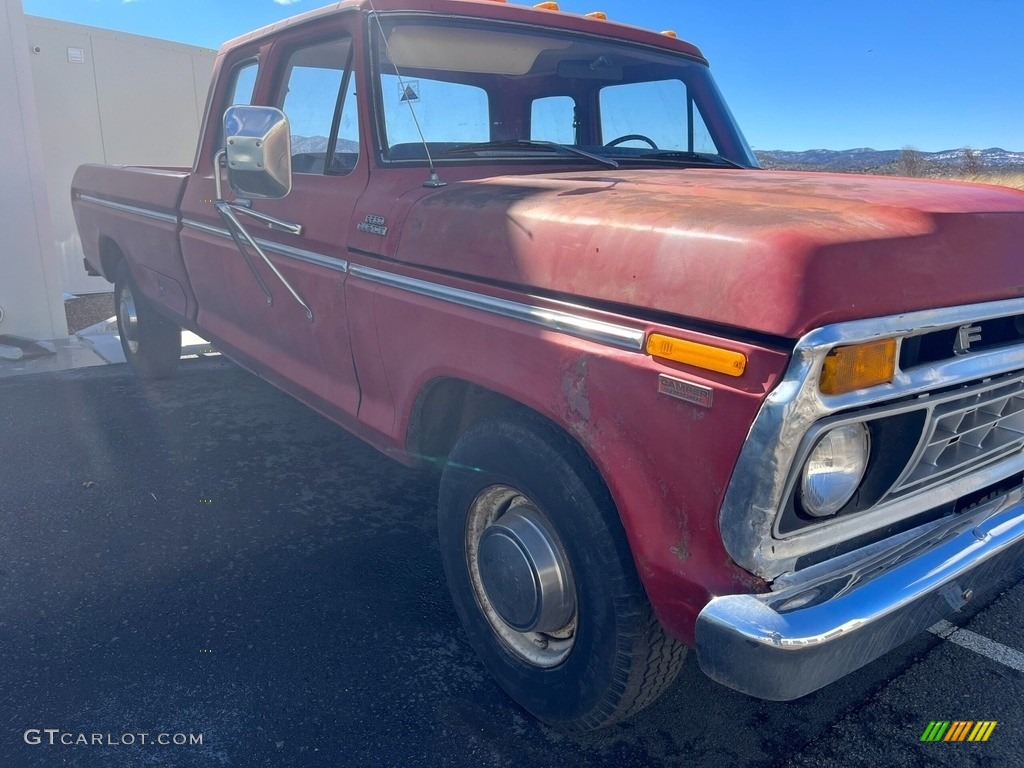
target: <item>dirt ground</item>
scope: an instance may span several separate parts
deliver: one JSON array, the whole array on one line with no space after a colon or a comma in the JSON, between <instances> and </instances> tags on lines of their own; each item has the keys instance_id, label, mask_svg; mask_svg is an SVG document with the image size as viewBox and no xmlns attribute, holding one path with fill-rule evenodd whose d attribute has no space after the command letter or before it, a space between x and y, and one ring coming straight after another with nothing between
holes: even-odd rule
<instances>
[{"instance_id":1,"label":"dirt ground","mask_svg":"<svg viewBox=\"0 0 1024 768\"><path fill-rule=\"evenodd\" d=\"M66 300L65 307L69 333L73 334L85 328L111 317L115 314L113 293L103 293L86 295Z\"/></svg>"}]
</instances>

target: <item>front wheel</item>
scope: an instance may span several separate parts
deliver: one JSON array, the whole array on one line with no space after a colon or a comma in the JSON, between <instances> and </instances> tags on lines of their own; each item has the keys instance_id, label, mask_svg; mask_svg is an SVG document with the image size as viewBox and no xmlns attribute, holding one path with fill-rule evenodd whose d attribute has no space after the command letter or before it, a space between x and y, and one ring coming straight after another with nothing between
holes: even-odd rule
<instances>
[{"instance_id":1,"label":"front wheel","mask_svg":"<svg viewBox=\"0 0 1024 768\"><path fill-rule=\"evenodd\" d=\"M117 327L125 359L141 379L156 379L169 377L176 370L181 354L181 330L179 326L159 315L137 290L126 262L121 261L115 275L115 298Z\"/></svg>"},{"instance_id":2,"label":"front wheel","mask_svg":"<svg viewBox=\"0 0 1024 768\"><path fill-rule=\"evenodd\" d=\"M458 440L442 475L439 503L439 533L442 559L455 606L471 643L494 678L511 697L543 722L567 730L584 730L606 726L641 710L667 689L681 669L686 649L661 629L637 576L614 503L594 467L576 444L551 424L530 413L514 411L479 423Z\"/></svg>"}]
</instances>

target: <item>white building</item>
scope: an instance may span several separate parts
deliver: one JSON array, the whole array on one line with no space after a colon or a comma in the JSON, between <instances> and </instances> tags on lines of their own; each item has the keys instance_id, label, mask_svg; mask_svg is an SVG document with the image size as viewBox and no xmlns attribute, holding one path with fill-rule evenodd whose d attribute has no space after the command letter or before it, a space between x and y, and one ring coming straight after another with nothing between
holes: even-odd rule
<instances>
[{"instance_id":1,"label":"white building","mask_svg":"<svg viewBox=\"0 0 1024 768\"><path fill-rule=\"evenodd\" d=\"M107 291L112 288L103 278L87 277L82 264L83 255L70 204L70 185L75 170L82 162L191 166L215 56L215 51L156 39L23 15L19 0L0 0L0 143L4 146L0 179L0 228L11 234L0 254L0 334L15 334L39 339L66 336L61 292L84 293Z\"/></svg>"}]
</instances>

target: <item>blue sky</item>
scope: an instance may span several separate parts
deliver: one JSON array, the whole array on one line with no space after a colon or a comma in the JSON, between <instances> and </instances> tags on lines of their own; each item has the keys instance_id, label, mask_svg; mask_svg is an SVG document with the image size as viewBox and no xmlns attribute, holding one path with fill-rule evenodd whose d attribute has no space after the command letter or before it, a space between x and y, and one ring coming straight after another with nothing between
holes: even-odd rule
<instances>
[{"instance_id":1,"label":"blue sky","mask_svg":"<svg viewBox=\"0 0 1024 768\"><path fill-rule=\"evenodd\" d=\"M561 9L578 14L603 9L613 20L659 30L670 28L702 48L727 101L755 149L840 149L869 146L880 150L911 146L928 152L967 146L1024 150L1024 0L860 0L856 3L837 0L781 0L771 3L748 0L614 0L562 0ZM223 41L260 26L326 4L320 0L22 0L26 13L217 48Z\"/></svg>"}]
</instances>

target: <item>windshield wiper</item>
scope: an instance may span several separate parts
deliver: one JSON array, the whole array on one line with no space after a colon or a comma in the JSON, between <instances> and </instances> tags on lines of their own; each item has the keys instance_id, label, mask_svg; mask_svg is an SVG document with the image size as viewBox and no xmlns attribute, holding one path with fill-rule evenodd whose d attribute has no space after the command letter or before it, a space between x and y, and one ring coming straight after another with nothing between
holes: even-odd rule
<instances>
[{"instance_id":1,"label":"windshield wiper","mask_svg":"<svg viewBox=\"0 0 1024 768\"><path fill-rule=\"evenodd\" d=\"M443 155L471 154L480 151L499 150L551 150L566 155L581 156L611 168L619 168L619 163L615 160L580 149L574 146L561 144L549 141L525 140L514 140L496 141L465 144L454 147L441 153Z\"/></svg>"},{"instance_id":2,"label":"windshield wiper","mask_svg":"<svg viewBox=\"0 0 1024 768\"><path fill-rule=\"evenodd\" d=\"M674 150L646 152L638 157L645 159L655 159L676 160L691 163L699 163L731 167L741 169L748 169L747 167L730 159L714 154Z\"/></svg>"}]
</instances>

